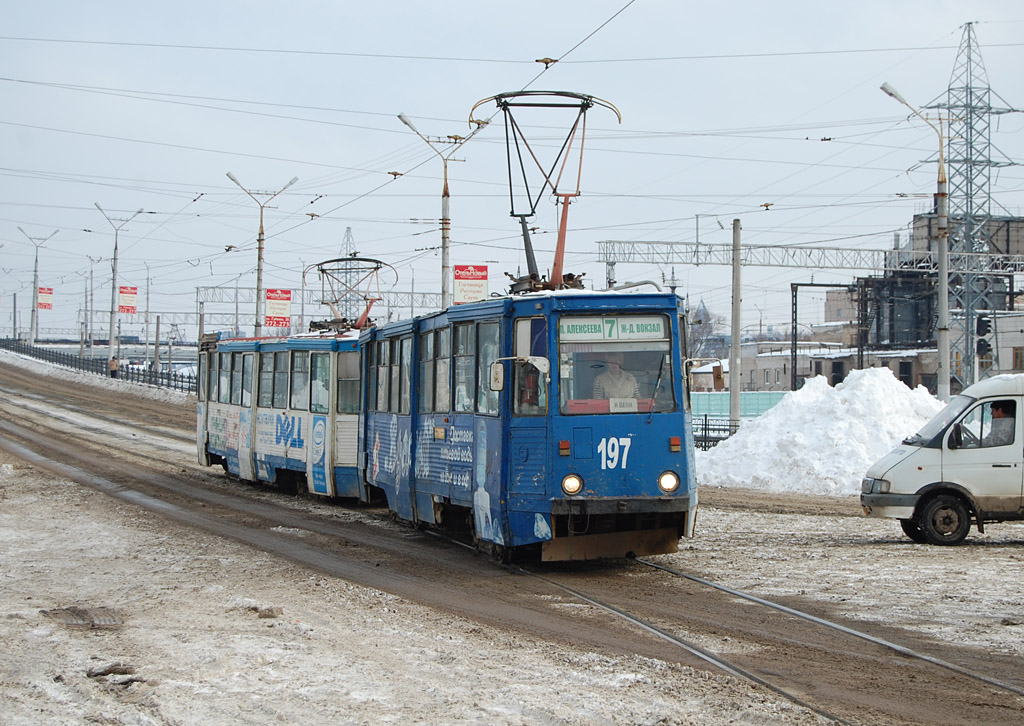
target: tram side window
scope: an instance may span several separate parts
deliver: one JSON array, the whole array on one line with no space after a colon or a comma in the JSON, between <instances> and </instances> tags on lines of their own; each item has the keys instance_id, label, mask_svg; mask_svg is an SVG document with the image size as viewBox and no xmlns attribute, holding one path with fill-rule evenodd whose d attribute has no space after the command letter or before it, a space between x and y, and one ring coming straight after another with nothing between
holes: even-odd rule
<instances>
[{"instance_id":1,"label":"tram side window","mask_svg":"<svg viewBox=\"0 0 1024 726\"><path fill-rule=\"evenodd\" d=\"M292 351L291 356L291 373L290 408L296 410L308 410L309 404L310 353L305 351Z\"/></svg>"},{"instance_id":2,"label":"tram side window","mask_svg":"<svg viewBox=\"0 0 1024 726\"><path fill-rule=\"evenodd\" d=\"M455 326L454 375L454 388L455 394L454 411L470 413L474 411L475 329L473 323L463 323Z\"/></svg>"},{"instance_id":3,"label":"tram side window","mask_svg":"<svg viewBox=\"0 0 1024 726\"><path fill-rule=\"evenodd\" d=\"M436 346L435 374L435 397L434 412L448 412L451 407L451 335L449 327L437 331Z\"/></svg>"},{"instance_id":4,"label":"tram side window","mask_svg":"<svg viewBox=\"0 0 1024 726\"><path fill-rule=\"evenodd\" d=\"M411 382L412 360L412 337L406 337L400 340L400 388L399 407L398 411L401 415L410 413L411 407Z\"/></svg>"},{"instance_id":5,"label":"tram side window","mask_svg":"<svg viewBox=\"0 0 1024 726\"><path fill-rule=\"evenodd\" d=\"M399 340L394 339L390 341L390 352L391 360L390 373L391 377L390 384L390 402L389 411L395 413L399 412L400 390L400 369Z\"/></svg>"},{"instance_id":6,"label":"tram side window","mask_svg":"<svg viewBox=\"0 0 1024 726\"><path fill-rule=\"evenodd\" d=\"M253 369L254 354L250 353L245 353L243 357L242 366L242 386L241 405L246 408L250 408L252 403Z\"/></svg>"},{"instance_id":7,"label":"tram side window","mask_svg":"<svg viewBox=\"0 0 1024 726\"><path fill-rule=\"evenodd\" d=\"M197 394L199 401L206 401L208 381L207 373L208 369L208 354L201 354L199 357L199 364Z\"/></svg>"},{"instance_id":8,"label":"tram side window","mask_svg":"<svg viewBox=\"0 0 1024 726\"><path fill-rule=\"evenodd\" d=\"M273 407L280 409L287 408L288 398L288 388L289 376L288 361L289 357L287 352L274 352L273 385Z\"/></svg>"},{"instance_id":9,"label":"tram side window","mask_svg":"<svg viewBox=\"0 0 1024 726\"><path fill-rule=\"evenodd\" d=\"M258 397L257 403L259 407L270 408L273 404L274 361L274 353L260 353L260 363Z\"/></svg>"},{"instance_id":10,"label":"tram side window","mask_svg":"<svg viewBox=\"0 0 1024 726\"><path fill-rule=\"evenodd\" d=\"M376 343L377 349L377 393L376 410L383 412L388 411L389 400L390 362L390 341L386 340L381 340Z\"/></svg>"},{"instance_id":11,"label":"tram side window","mask_svg":"<svg viewBox=\"0 0 1024 726\"><path fill-rule=\"evenodd\" d=\"M514 385L513 414L522 416L543 415L547 413L547 388L545 377L537 367L530 363L522 362L515 364L514 375ZM530 318L515 321L515 356L520 357L535 356L547 358L548 354L547 335L547 321L543 318Z\"/></svg>"},{"instance_id":12,"label":"tram side window","mask_svg":"<svg viewBox=\"0 0 1024 726\"><path fill-rule=\"evenodd\" d=\"M215 403L218 399L218 392L217 387L219 375L218 370L218 362L219 356L215 351L208 354L207 386L208 384L207 400Z\"/></svg>"},{"instance_id":13,"label":"tram side window","mask_svg":"<svg viewBox=\"0 0 1024 726\"><path fill-rule=\"evenodd\" d=\"M360 394L359 381L360 360L358 352L341 352L338 357L338 376L337 413L359 414L359 398Z\"/></svg>"},{"instance_id":14,"label":"tram side window","mask_svg":"<svg viewBox=\"0 0 1024 726\"><path fill-rule=\"evenodd\" d=\"M312 353L310 364L310 411L314 413L327 413L329 409L330 397L330 353Z\"/></svg>"},{"instance_id":15,"label":"tram side window","mask_svg":"<svg viewBox=\"0 0 1024 726\"><path fill-rule=\"evenodd\" d=\"M678 332L679 338L680 358L683 367L682 394L683 406L685 410L691 410L689 369L687 365L689 344L689 330L685 315L681 314L678 319L679 330Z\"/></svg>"},{"instance_id":16,"label":"tram side window","mask_svg":"<svg viewBox=\"0 0 1024 726\"><path fill-rule=\"evenodd\" d=\"M366 391L366 406L368 411L376 411L377 372L376 363L377 350L376 352L376 343L372 342L366 345L365 374L367 380ZM341 407L339 403L339 412L341 412ZM339 389L339 396L342 394Z\"/></svg>"},{"instance_id":17,"label":"tram side window","mask_svg":"<svg viewBox=\"0 0 1024 726\"><path fill-rule=\"evenodd\" d=\"M230 403L231 383L230 379L231 373L231 353L219 353L219 386L218 401L222 403Z\"/></svg>"},{"instance_id":18,"label":"tram side window","mask_svg":"<svg viewBox=\"0 0 1024 726\"><path fill-rule=\"evenodd\" d=\"M421 413L427 413L433 410L434 374L434 343L435 333L431 331L420 335L419 361L419 393L417 405L417 410Z\"/></svg>"},{"instance_id":19,"label":"tram side window","mask_svg":"<svg viewBox=\"0 0 1024 726\"><path fill-rule=\"evenodd\" d=\"M488 373L490 365L499 357L500 341L500 330L497 322L479 323L477 334L478 349L476 378L477 382L477 394L476 409L478 413L496 415L499 408L499 392L491 390Z\"/></svg>"},{"instance_id":20,"label":"tram side window","mask_svg":"<svg viewBox=\"0 0 1024 726\"><path fill-rule=\"evenodd\" d=\"M240 405L242 397L242 358L243 354L235 352L232 356L231 383L231 392L230 401L232 405Z\"/></svg>"}]
</instances>

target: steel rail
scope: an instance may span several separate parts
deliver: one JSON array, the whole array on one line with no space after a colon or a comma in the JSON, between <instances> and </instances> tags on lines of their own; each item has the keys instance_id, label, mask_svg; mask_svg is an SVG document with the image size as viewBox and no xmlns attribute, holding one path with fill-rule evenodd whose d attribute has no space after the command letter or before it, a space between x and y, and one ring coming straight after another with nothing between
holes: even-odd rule
<instances>
[{"instance_id":1,"label":"steel rail","mask_svg":"<svg viewBox=\"0 0 1024 726\"><path fill-rule=\"evenodd\" d=\"M745 600L771 608L776 610L881 646L907 657L917 659L1018 695L1024 695L1024 689L942 660L913 650L884 639L867 634L825 619L716 583L712 581L646 560L637 557L638 563L697 583Z\"/></svg>"},{"instance_id":2,"label":"steel rail","mask_svg":"<svg viewBox=\"0 0 1024 726\"><path fill-rule=\"evenodd\" d=\"M699 646L682 639L655 625L612 605L598 600L580 591L531 571L516 567L516 571L535 578L567 593L580 600L611 614L677 646L734 677L756 684L795 704L834 722L853 726L851 722L802 700L801 698L741 667L730 662Z\"/></svg>"}]
</instances>

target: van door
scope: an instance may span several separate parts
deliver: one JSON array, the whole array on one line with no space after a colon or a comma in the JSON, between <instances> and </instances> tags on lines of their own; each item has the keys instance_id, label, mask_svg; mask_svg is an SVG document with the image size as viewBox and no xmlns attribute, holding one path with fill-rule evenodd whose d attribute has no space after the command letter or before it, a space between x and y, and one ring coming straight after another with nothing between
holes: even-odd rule
<instances>
[{"instance_id":1,"label":"van door","mask_svg":"<svg viewBox=\"0 0 1024 726\"><path fill-rule=\"evenodd\" d=\"M1021 424L1018 412L1020 400L1011 398L982 401L968 410L946 436L942 464L944 480L964 487L974 496L979 508L986 514L1010 513L1020 511L1024 489L1024 439L1021 435Z\"/></svg>"}]
</instances>

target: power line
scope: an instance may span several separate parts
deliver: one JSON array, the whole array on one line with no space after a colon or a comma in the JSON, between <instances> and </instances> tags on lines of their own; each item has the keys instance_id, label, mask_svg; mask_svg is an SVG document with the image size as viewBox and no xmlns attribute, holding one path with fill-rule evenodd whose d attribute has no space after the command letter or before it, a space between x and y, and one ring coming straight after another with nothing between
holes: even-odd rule
<instances>
[{"instance_id":1,"label":"power line","mask_svg":"<svg viewBox=\"0 0 1024 726\"><path fill-rule=\"evenodd\" d=\"M111 41L13 36L0 36L0 41L7 41L125 47L241 53L306 55L312 56L368 58L396 60L527 65L534 64L536 60L471 57L364 53L273 48L262 48ZM558 62L572 64L667 62L706 60L755 59L781 57L821 56L851 54L939 51L955 49L959 46L939 45L935 46L880 48L856 48L809 51L789 51L723 54L707 54L680 56L594 59ZM1011 48L1024 46L1024 43L1003 43L986 46L992 48ZM604 26L603 25L585 38L583 43ZM620 14L620 9L610 20ZM623 10L635 1L631 0ZM579 43L568 52L578 48Z\"/></svg>"}]
</instances>

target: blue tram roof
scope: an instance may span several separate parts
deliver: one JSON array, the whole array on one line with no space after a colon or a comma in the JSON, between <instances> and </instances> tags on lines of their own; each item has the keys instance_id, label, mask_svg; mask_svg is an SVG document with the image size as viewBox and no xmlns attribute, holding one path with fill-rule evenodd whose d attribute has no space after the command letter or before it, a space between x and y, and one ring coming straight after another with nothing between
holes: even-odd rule
<instances>
[{"instance_id":1,"label":"blue tram roof","mask_svg":"<svg viewBox=\"0 0 1024 726\"><path fill-rule=\"evenodd\" d=\"M415 329L425 331L445 326L450 322L489 318L505 315L512 311L521 314L547 314L566 311L597 311L620 310L627 305L630 311L654 310L663 311L667 308L678 308L682 300L672 292L659 292L649 293L581 290L540 291L538 292L490 299L453 306L444 311L435 312L365 330L360 335L361 341L378 336L389 337L409 332Z\"/></svg>"},{"instance_id":2,"label":"blue tram roof","mask_svg":"<svg viewBox=\"0 0 1024 726\"><path fill-rule=\"evenodd\" d=\"M220 340L216 349L221 352L244 352L257 351L272 352L296 350L313 350L342 351L358 349L358 338L354 335L346 334L340 337L332 334L306 334L288 337L260 338L247 338Z\"/></svg>"}]
</instances>

